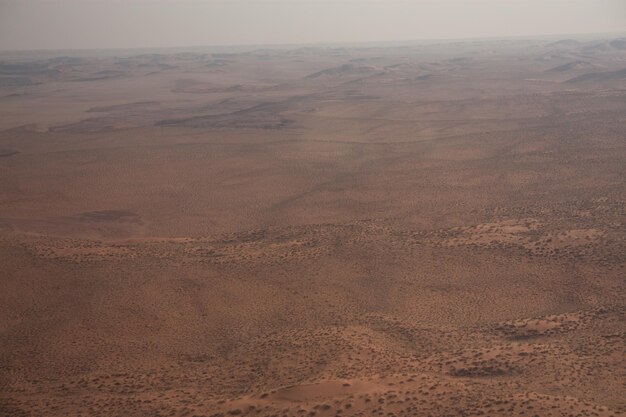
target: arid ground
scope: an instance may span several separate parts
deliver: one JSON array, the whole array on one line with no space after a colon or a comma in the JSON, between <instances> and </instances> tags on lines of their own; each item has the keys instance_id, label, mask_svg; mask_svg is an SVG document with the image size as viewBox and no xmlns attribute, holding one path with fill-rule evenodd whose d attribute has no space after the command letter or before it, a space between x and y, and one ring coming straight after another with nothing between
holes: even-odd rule
<instances>
[{"instance_id":1,"label":"arid ground","mask_svg":"<svg viewBox=\"0 0 626 417\"><path fill-rule=\"evenodd\" d=\"M320 47L0 53L0 415L5 416L522 416L618 416L626 414L626 38L609 39L517 40Z\"/></svg>"}]
</instances>

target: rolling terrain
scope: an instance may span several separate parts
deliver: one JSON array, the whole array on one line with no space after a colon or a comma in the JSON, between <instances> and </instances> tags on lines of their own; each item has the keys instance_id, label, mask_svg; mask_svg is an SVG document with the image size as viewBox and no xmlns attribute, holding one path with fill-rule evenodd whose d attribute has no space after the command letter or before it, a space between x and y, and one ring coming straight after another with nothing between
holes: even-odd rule
<instances>
[{"instance_id":1,"label":"rolling terrain","mask_svg":"<svg viewBox=\"0 0 626 417\"><path fill-rule=\"evenodd\" d=\"M270 48L0 53L0 416L524 416L618 416L626 414L626 41L622 39L502 40L394 45Z\"/></svg>"}]
</instances>

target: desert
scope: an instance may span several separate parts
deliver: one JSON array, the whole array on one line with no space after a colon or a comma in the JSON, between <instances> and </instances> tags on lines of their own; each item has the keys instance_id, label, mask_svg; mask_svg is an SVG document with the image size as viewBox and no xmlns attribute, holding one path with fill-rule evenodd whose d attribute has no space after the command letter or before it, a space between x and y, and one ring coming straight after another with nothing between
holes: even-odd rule
<instances>
[{"instance_id":1,"label":"desert","mask_svg":"<svg viewBox=\"0 0 626 417\"><path fill-rule=\"evenodd\" d=\"M626 176L626 39L601 37L590 39L496 39L361 45L75 51L0 52L0 415L7 416L488 416L621 416L626 412L625 370Z\"/></svg>"}]
</instances>

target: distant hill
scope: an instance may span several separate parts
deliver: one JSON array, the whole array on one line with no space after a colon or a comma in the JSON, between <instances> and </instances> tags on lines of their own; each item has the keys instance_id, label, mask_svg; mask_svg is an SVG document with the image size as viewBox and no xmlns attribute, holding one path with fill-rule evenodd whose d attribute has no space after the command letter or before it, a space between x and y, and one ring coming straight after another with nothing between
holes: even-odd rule
<instances>
[{"instance_id":1,"label":"distant hill","mask_svg":"<svg viewBox=\"0 0 626 417\"><path fill-rule=\"evenodd\" d=\"M597 68L597 66L589 62L585 61L575 61L557 66L550 69L546 70L546 72L564 72L579 69L586 69Z\"/></svg>"},{"instance_id":2,"label":"distant hill","mask_svg":"<svg viewBox=\"0 0 626 417\"><path fill-rule=\"evenodd\" d=\"M616 39L609 42L609 45L616 49L626 49L626 38L618 38L620 39Z\"/></svg>"},{"instance_id":3,"label":"distant hill","mask_svg":"<svg viewBox=\"0 0 626 417\"><path fill-rule=\"evenodd\" d=\"M593 42L584 45L581 49L582 52L589 53L605 52L609 52L617 50L622 50L626 49L626 38L618 38L611 40L605 40Z\"/></svg>"},{"instance_id":4,"label":"distant hill","mask_svg":"<svg viewBox=\"0 0 626 417\"><path fill-rule=\"evenodd\" d=\"M369 66L357 66L350 64L347 64L336 67L330 68L307 75L304 79L314 79L326 76L349 76L366 75L371 74L377 70L373 67Z\"/></svg>"},{"instance_id":5,"label":"distant hill","mask_svg":"<svg viewBox=\"0 0 626 417\"><path fill-rule=\"evenodd\" d=\"M564 39L548 44L549 47L573 47L580 46L581 42L571 39Z\"/></svg>"},{"instance_id":6,"label":"distant hill","mask_svg":"<svg viewBox=\"0 0 626 417\"><path fill-rule=\"evenodd\" d=\"M570 79L565 82L572 83L584 82L593 81L612 81L617 80L626 79L626 68L621 70L608 72L594 72L581 75Z\"/></svg>"}]
</instances>

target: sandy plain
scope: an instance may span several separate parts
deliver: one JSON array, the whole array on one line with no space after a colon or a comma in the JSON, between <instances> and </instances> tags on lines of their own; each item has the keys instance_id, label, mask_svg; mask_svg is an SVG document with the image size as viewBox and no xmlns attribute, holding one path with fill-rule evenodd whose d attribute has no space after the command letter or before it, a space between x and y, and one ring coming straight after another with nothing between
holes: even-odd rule
<instances>
[{"instance_id":1,"label":"sandy plain","mask_svg":"<svg viewBox=\"0 0 626 417\"><path fill-rule=\"evenodd\" d=\"M626 39L502 40L396 45L273 48L230 51L193 50L0 53L0 415L12 416L620 416L626 411L625 321L626 222Z\"/></svg>"}]
</instances>

